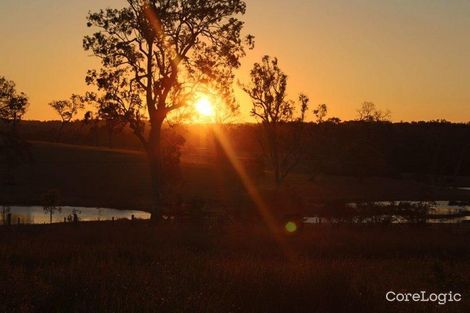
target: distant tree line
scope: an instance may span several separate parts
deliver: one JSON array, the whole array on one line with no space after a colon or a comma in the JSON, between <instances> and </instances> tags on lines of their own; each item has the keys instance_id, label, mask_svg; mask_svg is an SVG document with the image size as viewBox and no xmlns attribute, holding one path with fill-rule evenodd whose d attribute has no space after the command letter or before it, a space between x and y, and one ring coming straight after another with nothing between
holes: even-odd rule
<instances>
[{"instance_id":1,"label":"distant tree line","mask_svg":"<svg viewBox=\"0 0 470 313\"><path fill-rule=\"evenodd\" d=\"M313 123L305 123L303 127L302 152L301 159L294 170L308 173L313 179L319 175L342 175L359 177L380 176L397 176L410 175L418 180L435 179L444 176L470 176L470 124L454 124L442 121L401 123L352 121L337 123L333 122ZM178 142L183 149L182 153L192 154L209 147L202 153L215 154L214 147L207 145L205 134L209 132L205 125L181 125L177 129L165 128L163 132L164 143ZM231 141L240 157L260 158L264 155L259 142L259 134L263 132L261 124L234 124L227 126L226 134ZM72 122L64 131L60 142L108 147L106 123L102 122L97 127L83 122ZM23 121L19 128L20 133L28 140L47 141L56 141L55 132L60 122L45 122ZM113 147L127 149L142 149L129 128L125 128L115 135ZM279 129L290 134L292 125L284 124ZM266 170L271 169L267 163Z\"/></svg>"}]
</instances>

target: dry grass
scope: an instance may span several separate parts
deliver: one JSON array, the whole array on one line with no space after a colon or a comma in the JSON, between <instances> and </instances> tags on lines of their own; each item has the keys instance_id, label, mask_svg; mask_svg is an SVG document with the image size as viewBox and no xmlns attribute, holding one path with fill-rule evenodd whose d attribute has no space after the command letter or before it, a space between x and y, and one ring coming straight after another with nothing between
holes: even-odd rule
<instances>
[{"instance_id":1,"label":"dry grass","mask_svg":"<svg viewBox=\"0 0 470 313\"><path fill-rule=\"evenodd\" d=\"M470 312L467 296L470 291L470 247L467 240L470 230L467 225L414 227L400 225L370 226L320 225L306 229L297 236L286 237L286 246L291 253L288 258L268 231L253 222L210 228L199 225L163 225L153 227L143 222L37 226L22 226L18 228L0 228L0 312L274 312L384 312ZM19 169L16 186L4 186L0 191L0 203L16 205L38 204L43 193L50 189L60 189L64 204L79 206L98 206L133 209L145 209L151 205L146 163L142 155L103 149L87 149L62 145L36 144L33 148L36 163ZM428 196L420 185L409 184L404 181L363 181L327 178L313 183L294 177L286 193L279 196L289 204L302 195L311 195L314 199L343 198L379 198L406 194ZM235 175L227 175L216 168L186 163L184 167L186 197L228 201L233 200L236 207L249 211L251 206ZM465 302L441 307L433 304L415 305L385 303L385 293L390 290L400 291L463 292Z\"/></svg>"},{"instance_id":2,"label":"dry grass","mask_svg":"<svg viewBox=\"0 0 470 313\"><path fill-rule=\"evenodd\" d=\"M287 258L265 227L240 224L211 229L195 225L161 225L156 227L140 222L133 224L129 223L34 226L0 230L2 241L0 248L0 312L438 312L469 312L468 295L470 291L470 248L466 240L470 231L468 227L435 227L413 228L405 226L371 227L329 226L324 225L306 229L297 236L285 238L294 258ZM459 291L464 293L464 303L441 306L435 305L390 304L385 302L385 292L390 290L401 291Z\"/></svg>"}]
</instances>

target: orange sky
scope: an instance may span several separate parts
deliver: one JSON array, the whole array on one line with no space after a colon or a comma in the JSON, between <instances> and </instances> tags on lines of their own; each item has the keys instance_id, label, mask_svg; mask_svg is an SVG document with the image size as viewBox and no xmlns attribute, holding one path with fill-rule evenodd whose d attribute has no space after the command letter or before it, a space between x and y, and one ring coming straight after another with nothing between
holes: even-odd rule
<instances>
[{"instance_id":1,"label":"orange sky","mask_svg":"<svg viewBox=\"0 0 470 313\"><path fill-rule=\"evenodd\" d=\"M238 77L245 81L251 65L265 54L279 57L281 66L289 76L289 93L294 99L299 91L303 91L310 96L313 104L328 103L332 115L345 119L355 119L355 111L363 100L373 101L381 108L392 110L393 120L427 120L444 118L453 121L470 121L470 0L391 0L387 1L367 0L247 0L246 30L256 36L257 46L244 61ZM73 93L80 93L86 90L84 77L87 70L98 64L82 50L82 37L86 33L85 20L88 11L109 6L118 7L126 2L122 0L89 0L73 1L51 0L1 0L0 8L0 74L16 82L19 90L26 92L31 98L31 106L26 118L43 120L56 118L46 104L55 99L67 98ZM245 96L239 96L243 111L239 121L249 121L250 102Z\"/></svg>"}]
</instances>

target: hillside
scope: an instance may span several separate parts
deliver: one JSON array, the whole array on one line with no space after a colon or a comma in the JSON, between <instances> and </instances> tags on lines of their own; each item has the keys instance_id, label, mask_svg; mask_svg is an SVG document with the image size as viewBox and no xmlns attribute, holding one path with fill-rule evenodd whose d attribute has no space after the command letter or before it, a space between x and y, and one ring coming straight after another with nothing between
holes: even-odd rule
<instances>
[{"instance_id":1,"label":"hillside","mask_svg":"<svg viewBox=\"0 0 470 313\"><path fill-rule=\"evenodd\" d=\"M59 189L63 205L88 206L97 206L128 209L146 209L152 205L149 181L145 156L138 151L78 146L41 142L31 142L33 163L17 168L14 185L3 185L0 195L1 204L31 205L40 203L41 196L50 189ZM470 192L440 188L432 188L424 184L402 179L380 178L354 178L330 176L322 176L311 182L308 176L292 175L282 189L275 191L270 182L269 172L264 175L251 178L261 192L269 200L276 194L277 206L283 206L287 210L301 210L310 203L341 199L346 200L459 200L470 199ZM200 200L218 207L248 207L252 206L236 174L232 170L215 166L208 155L205 164L199 156L193 163L191 155L184 155L182 165L183 180L176 190L186 202Z\"/></svg>"}]
</instances>

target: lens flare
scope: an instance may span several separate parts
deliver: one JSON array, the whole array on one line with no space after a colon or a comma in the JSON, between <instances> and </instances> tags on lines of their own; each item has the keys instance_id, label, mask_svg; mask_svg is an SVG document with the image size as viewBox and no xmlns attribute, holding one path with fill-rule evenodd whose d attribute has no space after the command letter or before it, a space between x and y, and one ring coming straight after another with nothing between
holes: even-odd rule
<instances>
[{"instance_id":1,"label":"lens flare","mask_svg":"<svg viewBox=\"0 0 470 313\"><path fill-rule=\"evenodd\" d=\"M214 134L225 153L229 161L240 177L241 181L252 200L255 204L266 225L267 225L275 239L286 256L292 261L295 257L294 251L290 248L285 239L283 234L278 230L282 230L282 224L278 224L268 205L260 193L258 189L239 159L232 144L220 126L216 124L213 127Z\"/></svg>"},{"instance_id":2,"label":"lens flare","mask_svg":"<svg viewBox=\"0 0 470 313\"><path fill-rule=\"evenodd\" d=\"M298 228L297 224L294 222L288 222L285 226L286 231L289 233L293 233L297 232Z\"/></svg>"}]
</instances>

